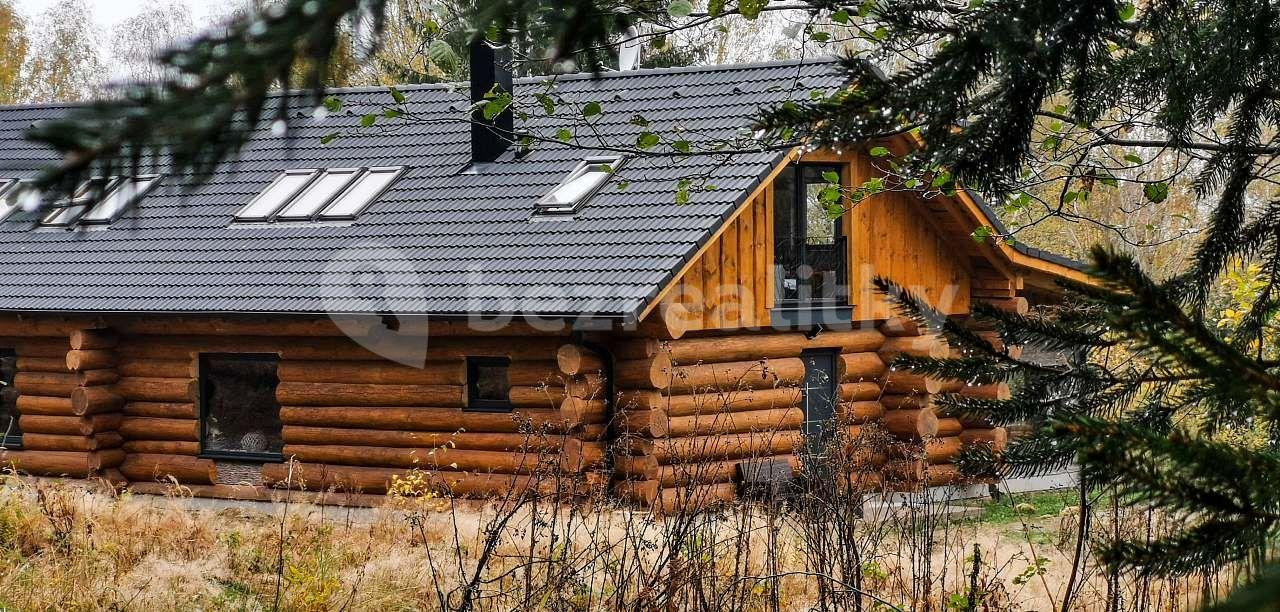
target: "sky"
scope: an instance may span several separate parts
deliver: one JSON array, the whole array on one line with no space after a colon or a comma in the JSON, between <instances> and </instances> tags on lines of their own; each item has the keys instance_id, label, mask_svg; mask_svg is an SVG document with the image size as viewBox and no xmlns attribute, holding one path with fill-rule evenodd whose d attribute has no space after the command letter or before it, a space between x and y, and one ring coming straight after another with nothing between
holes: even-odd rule
<instances>
[{"instance_id":1,"label":"sky","mask_svg":"<svg viewBox=\"0 0 1280 612\"><path fill-rule=\"evenodd\" d=\"M134 0L86 0L93 10L96 23L107 32L112 26L138 13L153 2ZM190 8L194 23L198 24L208 24L226 14L242 0L180 0ZM49 7L56 4L56 0L15 0L14 4L25 16L34 18Z\"/></svg>"}]
</instances>

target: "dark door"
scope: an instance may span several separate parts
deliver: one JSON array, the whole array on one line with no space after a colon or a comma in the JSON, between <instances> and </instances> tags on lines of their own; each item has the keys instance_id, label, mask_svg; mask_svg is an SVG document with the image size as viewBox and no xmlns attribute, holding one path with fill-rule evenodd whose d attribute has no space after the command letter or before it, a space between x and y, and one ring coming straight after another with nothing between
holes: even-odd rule
<instances>
[{"instance_id":1,"label":"dark door","mask_svg":"<svg viewBox=\"0 0 1280 612\"><path fill-rule=\"evenodd\" d=\"M804 429L810 455L823 456L827 450L829 441L836 436L836 408L838 397L838 386L836 361L838 354L834 351L824 350L804 351L802 356L806 369L803 391Z\"/></svg>"}]
</instances>

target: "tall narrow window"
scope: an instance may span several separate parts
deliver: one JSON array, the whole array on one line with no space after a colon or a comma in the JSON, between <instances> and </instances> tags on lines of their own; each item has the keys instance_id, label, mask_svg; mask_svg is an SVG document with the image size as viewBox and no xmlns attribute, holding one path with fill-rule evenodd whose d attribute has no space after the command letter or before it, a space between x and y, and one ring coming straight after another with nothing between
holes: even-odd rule
<instances>
[{"instance_id":1,"label":"tall narrow window","mask_svg":"<svg viewBox=\"0 0 1280 612\"><path fill-rule=\"evenodd\" d=\"M206 354L200 356L201 442L201 455L219 458L269 461L280 460L283 445L279 403L276 398L278 356L273 354Z\"/></svg>"},{"instance_id":2,"label":"tall narrow window","mask_svg":"<svg viewBox=\"0 0 1280 612\"><path fill-rule=\"evenodd\" d=\"M0 444L5 448L16 448L21 446L22 440L22 432L20 427L17 406L18 393L13 386L17 368L17 359L16 352L12 349L0 349Z\"/></svg>"},{"instance_id":3,"label":"tall narrow window","mask_svg":"<svg viewBox=\"0 0 1280 612\"><path fill-rule=\"evenodd\" d=\"M825 349L803 351L801 358L805 366L805 375L803 391L804 431L809 453L815 456L825 455L829 442L834 438L836 431L836 408L839 397L837 374L839 370L836 361L840 357L836 351Z\"/></svg>"},{"instance_id":4,"label":"tall narrow window","mask_svg":"<svg viewBox=\"0 0 1280 612\"><path fill-rule=\"evenodd\" d=\"M794 305L815 303L837 305L847 303L847 249L840 222L828 212L824 194L831 193L834 184L828 179L842 175L840 166L808 164L788 167L775 180L775 263L777 271L777 296L780 302Z\"/></svg>"},{"instance_id":5,"label":"tall narrow window","mask_svg":"<svg viewBox=\"0 0 1280 612\"><path fill-rule=\"evenodd\" d=\"M468 409L482 411L510 411L512 407L510 400L510 386L508 372L511 360L504 357L469 357L467 361L468 379Z\"/></svg>"}]
</instances>

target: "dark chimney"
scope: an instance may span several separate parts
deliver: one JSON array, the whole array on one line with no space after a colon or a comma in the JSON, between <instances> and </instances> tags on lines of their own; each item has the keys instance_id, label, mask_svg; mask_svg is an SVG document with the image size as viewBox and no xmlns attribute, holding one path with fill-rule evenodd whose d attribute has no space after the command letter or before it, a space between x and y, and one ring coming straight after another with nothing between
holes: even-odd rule
<instances>
[{"instance_id":1,"label":"dark chimney","mask_svg":"<svg viewBox=\"0 0 1280 612\"><path fill-rule=\"evenodd\" d=\"M512 75L509 68L510 54L506 47L495 48L482 37L472 42L470 49L470 72L471 100L473 104L487 100L485 96L497 85L495 93L512 93ZM472 163L484 163L493 162L505 152L513 139L513 114L509 106L492 120L486 120L481 108L473 112L471 133Z\"/></svg>"}]
</instances>

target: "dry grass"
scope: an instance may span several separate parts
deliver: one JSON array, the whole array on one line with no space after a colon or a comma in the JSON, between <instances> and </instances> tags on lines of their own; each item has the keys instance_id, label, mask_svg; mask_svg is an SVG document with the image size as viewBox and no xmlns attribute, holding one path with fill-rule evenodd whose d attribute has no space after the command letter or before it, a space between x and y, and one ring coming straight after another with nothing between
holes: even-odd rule
<instances>
[{"instance_id":1,"label":"dry grass","mask_svg":"<svg viewBox=\"0 0 1280 612\"><path fill-rule=\"evenodd\" d=\"M187 499L93 493L64 484L15 480L0 499L0 608L19 610L334 610L458 609L470 584L474 609L604 610L618 608L805 610L816 604L824 587L836 609L890 609L876 599L903 609L964 610L972 593L978 610L1043 610L1058 607L1072 560L1075 526L1073 508L1046 496L1004 503L1018 511L988 511L985 520L946 522L924 514L871 517L840 545L859 547L861 599L856 601L831 584L847 584L849 577L820 584L819 574L832 573L814 558L803 523L748 507L687 518L683 527L626 509L583 509L546 503L459 505L443 499L390 500L386 508L359 511L295 505L274 515L247 509L198 509ZM1105 576L1089 568L1076 609L1102 609L1107 594ZM1187 603L1167 584L1147 609L1172 609ZM978 549L977 579L974 575L974 545Z\"/></svg>"}]
</instances>

